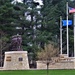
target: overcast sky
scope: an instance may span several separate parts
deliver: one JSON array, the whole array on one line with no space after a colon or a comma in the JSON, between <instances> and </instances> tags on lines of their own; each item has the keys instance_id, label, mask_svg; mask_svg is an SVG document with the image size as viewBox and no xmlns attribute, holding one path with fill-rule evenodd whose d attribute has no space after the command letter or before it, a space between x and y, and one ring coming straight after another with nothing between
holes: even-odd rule
<instances>
[{"instance_id":1,"label":"overcast sky","mask_svg":"<svg viewBox=\"0 0 75 75\"><path fill-rule=\"evenodd\" d=\"M39 2L41 4L39 5L43 5L43 4L42 0L34 0L35 2ZM23 0L18 0L16 1L21 2Z\"/></svg>"}]
</instances>

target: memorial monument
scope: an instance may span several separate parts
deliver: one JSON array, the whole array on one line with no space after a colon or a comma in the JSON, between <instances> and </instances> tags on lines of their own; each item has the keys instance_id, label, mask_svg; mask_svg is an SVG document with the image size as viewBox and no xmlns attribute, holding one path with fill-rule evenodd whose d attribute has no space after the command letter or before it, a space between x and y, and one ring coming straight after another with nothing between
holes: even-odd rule
<instances>
[{"instance_id":1,"label":"memorial monument","mask_svg":"<svg viewBox=\"0 0 75 75\"><path fill-rule=\"evenodd\" d=\"M23 51L22 47L21 46L22 42L22 38L21 35L15 35L11 37L11 51Z\"/></svg>"},{"instance_id":2,"label":"memorial monument","mask_svg":"<svg viewBox=\"0 0 75 75\"><path fill-rule=\"evenodd\" d=\"M7 52L5 52L4 66L4 70L20 70L29 69L29 65L28 60L27 51L23 51L21 44L22 43L22 39L21 35L15 35L11 37L11 50Z\"/></svg>"}]
</instances>

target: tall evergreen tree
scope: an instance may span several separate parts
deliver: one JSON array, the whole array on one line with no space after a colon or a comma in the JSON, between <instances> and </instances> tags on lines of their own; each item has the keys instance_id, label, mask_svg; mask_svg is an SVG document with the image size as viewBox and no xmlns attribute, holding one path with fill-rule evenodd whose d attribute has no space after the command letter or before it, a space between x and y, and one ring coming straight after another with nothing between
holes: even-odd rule
<instances>
[{"instance_id":1,"label":"tall evergreen tree","mask_svg":"<svg viewBox=\"0 0 75 75\"><path fill-rule=\"evenodd\" d=\"M12 2L11 4L12 0L0 0L0 29L4 31L6 33L10 35L12 35L12 33L10 33L14 30L13 27L13 22L14 20L13 15L14 17L13 12L13 6Z\"/></svg>"}]
</instances>

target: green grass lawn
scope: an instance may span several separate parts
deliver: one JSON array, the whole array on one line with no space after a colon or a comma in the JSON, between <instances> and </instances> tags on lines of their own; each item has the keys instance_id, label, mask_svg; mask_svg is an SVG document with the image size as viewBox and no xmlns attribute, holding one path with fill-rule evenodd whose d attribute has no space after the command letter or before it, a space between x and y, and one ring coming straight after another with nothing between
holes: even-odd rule
<instances>
[{"instance_id":1,"label":"green grass lawn","mask_svg":"<svg viewBox=\"0 0 75 75\"><path fill-rule=\"evenodd\" d=\"M0 75L47 75L47 72L46 70L18 70L14 71L0 71ZM49 70L49 74L48 75L75 75L75 70Z\"/></svg>"}]
</instances>

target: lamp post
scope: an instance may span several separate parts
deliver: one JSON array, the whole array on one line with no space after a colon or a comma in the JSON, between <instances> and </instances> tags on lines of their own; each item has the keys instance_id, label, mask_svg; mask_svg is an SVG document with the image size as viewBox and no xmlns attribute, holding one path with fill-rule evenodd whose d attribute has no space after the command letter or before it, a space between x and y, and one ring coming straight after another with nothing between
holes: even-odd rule
<instances>
[{"instance_id":1,"label":"lamp post","mask_svg":"<svg viewBox=\"0 0 75 75\"><path fill-rule=\"evenodd\" d=\"M60 15L60 53L62 56L62 17Z\"/></svg>"}]
</instances>

